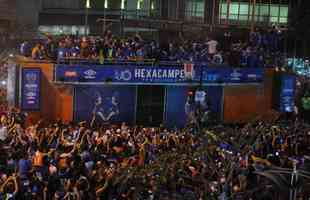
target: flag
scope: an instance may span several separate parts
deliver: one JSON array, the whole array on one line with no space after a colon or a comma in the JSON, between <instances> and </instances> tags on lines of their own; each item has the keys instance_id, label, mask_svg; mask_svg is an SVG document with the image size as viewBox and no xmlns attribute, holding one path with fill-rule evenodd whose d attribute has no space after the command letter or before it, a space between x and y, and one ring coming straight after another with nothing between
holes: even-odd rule
<instances>
[{"instance_id":1,"label":"flag","mask_svg":"<svg viewBox=\"0 0 310 200\"><path fill-rule=\"evenodd\" d=\"M190 63L184 63L184 70L185 78L188 79L193 79L194 75L194 64Z\"/></svg>"}]
</instances>

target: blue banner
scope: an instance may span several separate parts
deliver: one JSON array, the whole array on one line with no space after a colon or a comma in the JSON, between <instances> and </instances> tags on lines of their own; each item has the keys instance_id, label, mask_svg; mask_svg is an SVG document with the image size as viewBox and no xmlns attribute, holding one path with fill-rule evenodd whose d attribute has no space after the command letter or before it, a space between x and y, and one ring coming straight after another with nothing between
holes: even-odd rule
<instances>
[{"instance_id":1,"label":"blue banner","mask_svg":"<svg viewBox=\"0 0 310 200\"><path fill-rule=\"evenodd\" d=\"M295 75L284 74L281 78L281 83L280 102L280 111L283 112L292 112L294 111L295 103L295 91L296 81L296 77Z\"/></svg>"},{"instance_id":2,"label":"blue banner","mask_svg":"<svg viewBox=\"0 0 310 200\"><path fill-rule=\"evenodd\" d=\"M207 84L236 83L255 83L263 81L264 70L261 68L245 68L239 69L227 67L215 68L209 68L206 66L194 66L194 76L192 80L189 80L185 78L184 66L128 66L108 65L80 66L58 65L56 68L56 76L55 78L57 82L78 83L84 83L84 84L109 82L112 84L130 84L134 85L141 84L149 84L168 85L170 84L177 85L200 84L201 79L203 84Z\"/></svg>"},{"instance_id":3,"label":"blue banner","mask_svg":"<svg viewBox=\"0 0 310 200\"><path fill-rule=\"evenodd\" d=\"M81 86L76 88L75 93L75 104L74 115L76 121L92 121L96 124L109 123L118 123L125 122L131 124L135 122L136 91L136 87L126 86L122 87L108 86L95 86L89 87Z\"/></svg>"},{"instance_id":4,"label":"blue banner","mask_svg":"<svg viewBox=\"0 0 310 200\"><path fill-rule=\"evenodd\" d=\"M205 101L199 103L195 101L195 92L192 87L180 86L168 86L166 91L165 124L168 127L173 128L175 127L182 128L193 120L197 120L196 112L200 109L203 118L204 114L209 116L211 120L220 120L222 117L222 108L223 86L208 86L201 89L206 92Z\"/></svg>"},{"instance_id":5,"label":"blue banner","mask_svg":"<svg viewBox=\"0 0 310 200\"><path fill-rule=\"evenodd\" d=\"M228 67L224 68L207 68L203 69L203 83L250 83L263 82L264 72L262 68L231 68Z\"/></svg>"},{"instance_id":6,"label":"blue banner","mask_svg":"<svg viewBox=\"0 0 310 200\"><path fill-rule=\"evenodd\" d=\"M21 92L21 106L22 110L39 110L40 108L40 100L41 80L41 69L37 68L23 68L22 71Z\"/></svg>"}]
</instances>

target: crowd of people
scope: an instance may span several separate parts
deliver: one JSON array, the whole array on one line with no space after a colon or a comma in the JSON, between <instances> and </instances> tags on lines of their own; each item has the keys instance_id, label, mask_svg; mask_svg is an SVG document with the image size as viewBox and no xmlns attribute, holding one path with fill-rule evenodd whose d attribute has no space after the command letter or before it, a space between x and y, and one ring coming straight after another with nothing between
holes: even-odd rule
<instances>
[{"instance_id":1,"label":"crowd of people","mask_svg":"<svg viewBox=\"0 0 310 200\"><path fill-rule=\"evenodd\" d=\"M230 200L269 200L286 199L288 190L280 193L271 180L260 177L255 173L276 167L292 169L297 162L297 169L309 171L309 158L310 128L307 124L298 120L286 121L279 121L271 123L259 121L240 126L216 125L201 130L189 129L168 130L163 127L151 128L122 124L91 127L85 121L78 124L70 123L66 124L59 121L54 123L41 122L31 125L25 126L26 114L15 109L1 117L0 136L0 148L2 152L0 162L0 199L54 199L89 200L93 199L116 200L168 200L172 199L207 200L211 199ZM302 196L298 198L304 200L309 197L306 179L298 190Z\"/></svg>"},{"instance_id":2,"label":"crowd of people","mask_svg":"<svg viewBox=\"0 0 310 200\"><path fill-rule=\"evenodd\" d=\"M103 36L82 36L82 37L70 35L58 37L47 35L45 40L39 41L34 44L27 42L22 43L20 47L20 51L22 55L30 56L34 59L47 59L60 60L68 58L96 59L103 63L105 60L122 61L167 61L181 63L185 61L189 61L197 63L205 62L209 63L220 64L227 63L239 67L244 66L257 67L261 67L265 65L272 65L275 57L279 59L281 42L281 32L275 27L267 31L257 30L250 33L248 41L234 41L231 32L226 32L223 38L219 41L214 37L206 37L202 39L190 40L185 40L183 36L168 43L162 44L154 40L145 40L138 34L133 37L127 38L119 38L113 35L111 31L107 31Z\"/></svg>"},{"instance_id":3,"label":"crowd of people","mask_svg":"<svg viewBox=\"0 0 310 200\"><path fill-rule=\"evenodd\" d=\"M7 64L5 60L6 59L2 59L1 52L0 50L0 113L4 112L6 111L8 106L7 99L7 88L8 70Z\"/></svg>"}]
</instances>

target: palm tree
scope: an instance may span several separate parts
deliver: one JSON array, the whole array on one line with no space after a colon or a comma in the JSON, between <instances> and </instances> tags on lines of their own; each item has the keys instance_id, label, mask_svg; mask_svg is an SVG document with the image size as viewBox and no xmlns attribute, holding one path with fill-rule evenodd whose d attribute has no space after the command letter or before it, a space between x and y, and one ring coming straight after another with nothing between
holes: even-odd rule
<instances>
[{"instance_id":1,"label":"palm tree","mask_svg":"<svg viewBox=\"0 0 310 200\"><path fill-rule=\"evenodd\" d=\"M293 169L276 167L272 167L262 172L256 171L255 173L260 176L264 177L269 180L274 184L275 188L279 194L287 194L288 191L289 193L289 200L296 200L297 196L297 193L301 191L302 187L303 189L305 185L304 183L307 181L310 182L310 173L302 170L297 170L297 161L293 159Z\"/></svg>"}]
</instances>

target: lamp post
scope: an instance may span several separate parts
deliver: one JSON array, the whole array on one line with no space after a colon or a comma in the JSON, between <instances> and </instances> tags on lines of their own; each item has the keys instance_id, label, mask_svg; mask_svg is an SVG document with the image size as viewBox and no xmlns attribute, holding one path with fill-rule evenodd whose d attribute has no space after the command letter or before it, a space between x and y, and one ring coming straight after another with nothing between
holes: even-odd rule
<instances>
[{"instance_id":1,"label":"lamp post","mask_svg":"<svg viewBox=\"0 0 310 200\"><path fill-rule=\"evenodd\" d=\"M255 19L256 11L255 13L256 5L256 0L253 0L252 9L252 17L251 21L252 19L251 24L251 31L253 32L255 28Z\"/></svg>"},{"instance_id":2,"label":"lamp post","mask_svg":"<svg viewBox=\"0 0 310 200\"><path fill-rule=\"evenodd\" d=\"M104 0L104 11L103 9L104 14L103 29L103 35L105 33L106 29L106 8L108 7L108 3L107 5L108 1L106 0Z\"/></svg>"},{"instance_id":3,"label":"lamp post","mask_svg":"<svg viewBox=\"0 0 310 200\"><path fill-rule=\"evenodd\" d=\"M91 8L90 4L90 0L86 0L85 9L85 28L84 26L85 35L88 35L88 22L89 8Z\"/></svg>"}]
</instances>

